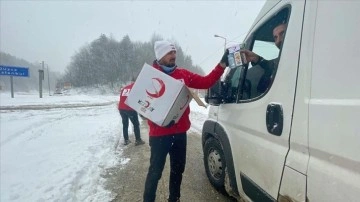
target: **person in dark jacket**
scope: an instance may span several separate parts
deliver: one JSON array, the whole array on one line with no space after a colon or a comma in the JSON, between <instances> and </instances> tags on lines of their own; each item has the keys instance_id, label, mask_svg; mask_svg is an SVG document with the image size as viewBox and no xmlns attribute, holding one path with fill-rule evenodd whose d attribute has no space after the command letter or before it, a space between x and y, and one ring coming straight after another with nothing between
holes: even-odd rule
<instances>
[{"instance_id":1,"label":"person in dark jacket","mask_svg":"<svg viewBox=\"0 0 360 202\"><path fill-rule=\"evenodd\" d=\"M262 57L249 50L243 50L240 52L244 53L246 60L251 62L253 66L258 65L262 68L264 69L264 73L261 78L257 86L257 90L260 94L261 93L265 92L271 85L273 81L278 66L279 58L277 58L270 60L266 60ZM274 27L273 32L273 37L275 45L280 49L281 49L283 43L287 25L285 22L280 23Z\"/></svg>"},{"instance_id":2,"label":"person in dark jacket","mask_svg":"<svg viewBox=\"0 0 360 202\"><path fill-rule=\"evenodd\" d=\"M155 201L158 182L162 175L162 172L166 161L167 153L170 157L170 166L169 195L168 201L180 201L180 190L183 173L185 169L186 158L187 132L191 124L189 119L190 109L188 106L187 108L177 123L170 126L164 127L159 126L149 120L148 119L149 131L149 144L151 148L150 163L145 183L145 187L143 197L144 202L151 202ZM175 79L182 80L187 87L198 89L207 89L214 85L221 76L228 65L227 52L225 52L220 62L208 75L204 76L198 75L176 65L176 49L175 45L167 41L156 41L154 47L156 59L153 63L154 68L167 74Z\"/></svg>"},{"instance_id":3,"label":"person in dark jacket","mask_svg":"<svg viewBox=\"0 0 360 202\"><path fill-rule=\"evenodd\" d=\"M138 113L127 105L126 106L125 101L130 92L132 87L134 84L135 79L132 79L132 83L129 84L121 89L120 94L120 100L118 105L118 109L122 119L123 129L124 145L128 145L131 141L129 139L128 132L129 122L129 118L133 125L136 141L135 142L135 146L144 144L145 142L141 139L139 122L138 117Z\"/></svg>"}]
</instances>

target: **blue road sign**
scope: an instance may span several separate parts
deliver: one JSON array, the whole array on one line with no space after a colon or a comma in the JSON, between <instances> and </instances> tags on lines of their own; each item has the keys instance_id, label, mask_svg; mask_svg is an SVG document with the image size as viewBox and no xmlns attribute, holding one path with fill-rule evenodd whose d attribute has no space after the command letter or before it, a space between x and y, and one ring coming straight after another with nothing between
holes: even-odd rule
<instances>
[{"instance_id":1,"label":"blue road sign","mask_svg":"<svg viewBox=\"0 0 360 202\"><path fill-rule=\"evenodd\" d=\"M29 68L25 67L21 67L11 66L0 65L0 75L11 76L28 77L29 77Z\"/></svg>"}]
</instances>

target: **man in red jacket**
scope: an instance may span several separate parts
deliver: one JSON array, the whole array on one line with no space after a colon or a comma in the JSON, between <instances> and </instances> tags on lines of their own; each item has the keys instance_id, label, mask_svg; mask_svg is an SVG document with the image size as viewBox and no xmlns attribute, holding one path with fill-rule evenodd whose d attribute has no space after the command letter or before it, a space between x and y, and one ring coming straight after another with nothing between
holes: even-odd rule
<instances>
[{"instance_id":1,"label":"man in red jacket","mask_svg":"<svg viewBox=\"0 0 360 202\"><path fill-rule=\"evenodd\" d=\"M128 145L131 141L129 140L128 133L129 119L130 119L132 123L134 128L134 132L136 140L135 142L135 146L144 144L145 143L141 138L140 134L140 130L138 116L137 112L124 103L126 102L125 101L130 92L132 87L134 84L135 79L132 79L132 83L122 88L120 92L120 100L118 105L118 109L122 119L123 129L124 145Z\"/></svg>"},{"instance_id":2,"label":"man in red jacket","mask_svg":"<svg viewBox=\"0 0 360 202\"><path fill-rule=\"evenodd\" d=\"M145 187L143 197L144 202L151 202L155 201L158 182L161 177L168 153L170 156L170 165L169 196L168 201L180 201L180 188L186 161L187 131L190 127L191 124L189 119L190 109L188 106L187 108L177 123L166 127L159 126L149 120L148 119L149 131L149 144L151 148L150 164L145 184ZM156 59L153 64L153 67L158 70L163 72L176 79L182 80L187 87L198 89L208 89L219 79L228 65L227 52L225 52L219 64L207 75L203 76L193 73L186 69L177 67L175 63L176 59L176 50L175 45L167 41L156 41L154 47Z\"/></svg>"}]
</instances>

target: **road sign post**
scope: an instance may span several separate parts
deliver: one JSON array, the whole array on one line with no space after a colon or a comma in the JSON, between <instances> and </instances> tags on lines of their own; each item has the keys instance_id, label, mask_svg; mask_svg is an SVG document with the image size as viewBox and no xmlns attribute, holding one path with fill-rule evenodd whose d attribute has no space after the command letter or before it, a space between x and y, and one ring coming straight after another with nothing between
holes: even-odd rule
<instances>
[{"instance_id":1,"label":"road sign post","mask_svg":"<svg viewBox=\"0 0 360 202\"><path fill-rule=\"evenodd\" d=\"M14 91L13 88L14 90L13 85L13 76L10 76L11 90L11 98L14 98Z\"/></svg>"},{"instance_id":2,"label":"road sign post","mask_svg":"<svg viewBox=\"0 0 360 202\"><path fill-rule=\"evenodd\" d=\"M49 67L47 64L47 68L48 80L48 84L49 96L51 96L50 89L50 80L49 76L50 78L49 73Z\"/></svg>"},{"instance_id":3,"label":"road sign post","mask_svg":"<svg viewBox=\"0 0 360 202\"><path fill-rule=\"evenodd\" d=\"M41 99L42 97L42 80L44 80L44 70L38 70L39 72L39 95Z\"/></svg>"}]
</instances>

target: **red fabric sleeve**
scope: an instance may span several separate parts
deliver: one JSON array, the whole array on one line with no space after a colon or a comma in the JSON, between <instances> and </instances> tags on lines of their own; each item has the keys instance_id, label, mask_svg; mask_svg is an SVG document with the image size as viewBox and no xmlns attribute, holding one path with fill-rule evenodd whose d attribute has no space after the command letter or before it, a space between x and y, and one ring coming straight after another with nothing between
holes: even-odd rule
<instances>
[{"instance_id":1,"label":"red fabric sleeve","mask_svg":"<svg viewBox=\"0 0 360 202\"><path fill-rule=\"evenodd\" d=\"M219 64L208 74L209 75L203 76L190 72L188 72L189 78L189 83L186 85L191 88L202 89L207 89L214 85L220 78L223 73L225 69Z\"/></svg>"}]
</instances>

